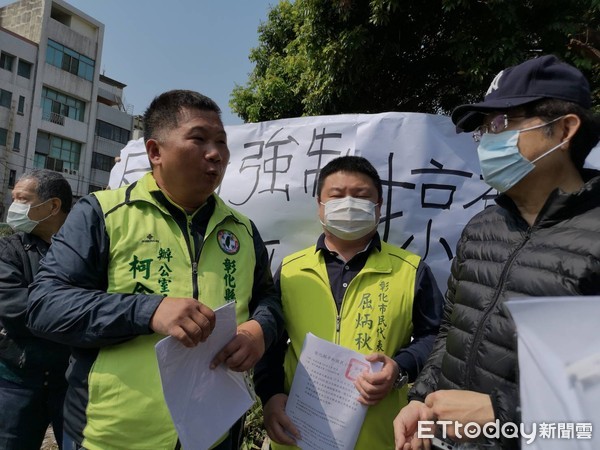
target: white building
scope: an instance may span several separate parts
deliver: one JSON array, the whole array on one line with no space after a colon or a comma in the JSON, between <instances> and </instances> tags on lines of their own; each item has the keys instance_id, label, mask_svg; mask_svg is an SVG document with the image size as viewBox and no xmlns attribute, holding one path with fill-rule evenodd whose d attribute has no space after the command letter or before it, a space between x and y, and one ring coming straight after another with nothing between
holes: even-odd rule
<instances>
[{"instance_id":1,"label":"white building","mask_svg":"<svg viewBox=\"0 0 600 450\"><path fill-rule=\"evenodd\" d=\"M106 186L114 158L130 138L134 120L123 103L123 84L99 73L105 25L61 0L22 0L0 8L0 219L4 218L11 200L10 191L15 181L23 172L32 168L44 168L59 171L69 180L76 198Z\"/></svg>"},{"instance_id":2,"label":"white building","mask_svg":"<svg viewBox=\"0 0 600 450\"><path fill-rule=\"evenodd\" d=\"M106 188L109 180L109 173L115 161L115 157L119 155L121 150L131 138L132 130L134 126L134 117L130 113L131 107L125 107L123 100L123 89L126 85L100 74L97 98L97 111L95 132L94 132L90 179L87 193Z\"/></svg>"}]
</instances>

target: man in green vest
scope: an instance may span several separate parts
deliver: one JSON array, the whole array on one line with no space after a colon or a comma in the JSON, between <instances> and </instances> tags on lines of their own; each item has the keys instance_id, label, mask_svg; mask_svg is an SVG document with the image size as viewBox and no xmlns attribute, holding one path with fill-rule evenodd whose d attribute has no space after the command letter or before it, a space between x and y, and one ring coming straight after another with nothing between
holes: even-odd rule
<instances>
[{"instance_id":1,"label":"man in green vest","mask_svg":"<svg viewBox=\"0 0 600 450\"><path fill-rule=\"evenodd\" d=\"M34 334L72 346L72 359L67 376L70 387L65 402L65 429L63 450L84 449L173 450L179 448L178 437L163 397L154 345L165 336L170 335L189 348L206 340L215 326L214 309L228 302L236 302L238 333L215 358L214 365L225 363L231 370L244 371L253 367L265 350L282 333L281 305L270 273L267 250L254 224L246 217L226 205L214 192L222 180L229 160L229 149L218 106L210 99L194 91L176 90L166 92L155 98L144 115L144 140L152 171L133 184L119 189L96 192L79 200L63 229L57 234L32 287L28 307L28 325ZM233 449L232 436L224 436L215 449Z\"/></svg>"},{"instance_id":2,"label":"man in green vest","mask_svg":"<svg viewBox=\"0 0 600 450\"><path fill-rule=\"evenodd\" d=\"M380 372L362 374L355 383L359 403L369 406L355 449L393 449L394 439L392 423L396 413L406 402L406 382L415 379L430 352L442 318L443 299L428 265L417 255L381 241L377 230L382 202L382 183L376 170L364 157L344 156L331 161L321 171L318 184L318 215L324 229L316 244L285 258L275 277L280 291L287 334L266 354L255 369L256 389L263 403L265 426L275 448L285 445L294 445L300 433L285 412L285 406L306 333L310 332L319 337L367 355L368 361L384 363Z\"/></svg>"}]
</instances>

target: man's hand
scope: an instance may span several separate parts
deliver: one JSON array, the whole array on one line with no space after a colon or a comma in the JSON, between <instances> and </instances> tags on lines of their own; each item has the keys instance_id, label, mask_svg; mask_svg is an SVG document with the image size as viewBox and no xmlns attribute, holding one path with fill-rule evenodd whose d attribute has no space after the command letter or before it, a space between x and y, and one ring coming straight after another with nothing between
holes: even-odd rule
<instances>
[{"instance_id":1,"label":"man's hand","mask_svg":"<svg viewBox=\"0 0 600 450\"><path fill-rule=\"evenodd\" d=\"M433 420L433 414L429 408L422 402L413 400L399 412L393 422L395 441L395 450L415 450L424 448L429 450L430 446L430 439L419 439L417 436L418 426L418 422L424 420Z\"/></svg>"},{"instance_id":2,"label":"man's hand","mask_svg":"<svg viewBox=\"0 0 600 450\"><path fill-rule=\"evenodd\" d=\"M380 372L364 372L359 375L354 384L360 394L358 401L363 404L368 405L374 405L378 403L392 390L394 382L398 376L399 370L397 363L386 355L378 353L374 353L364 357L370 362L375 362L379 361L383 362L383 366Z\"/></svg>"},{"instance_id":3,"label":"man's hand","mask_svg":"<svg viewBox=\"0 0 600 450\"><path fill-rule=\"evenodd\" d=\"M463 426L470 422L474 422L478 424L482 427L489 422L494 422L495 418L490 396L486 394L471 391L455 390L442 390L431 393L427 396L424 403L431 409L437 420L448 420L461 423ZM465 440L464 434L459 429L458 431L462 438L457 437L454 426L446 427L448 438L458 441Z\"/></svg>"},{"instance_id":4,"label":"man's hand","mask_svg":"<svg viewBox=\"0 0 600 450\"><path fill-rule=\"evenodd\" d=\"M165 297L161 302L155 311L150 321L150 328L155 332L160 334L172 336L178 340L187 347L194 347L200 342L204 342L212 332L215 326L215 314L211 309L197 300L192 298L185 298Z\"/></svg>"},{"instance_id":5,"label":"man's hand","mask_svg":"<svg viewBox=\"0 0 600 450\"><path fill-rule=\"evenodd\" d=\"M286 394L276 394L268 400L263 409L263 415L265 428L270 438L277 443L285 445L296 445L296 439L300 439L300 433L285 412L285 408L288 397Z\"/></svg>"},{"instance_id":6,"label":"man's hand","mask_svg":"<svg viewBox=\"0 0 600 450\"><path fill-rule=\"evenodd\" d=\"M241 324L237 328L237 334L215 357L211 363L211 369L216 368L220 363L225 363L229 369L240 372L242 372L252 368L264 354L265 349L263 329L256 320L250 320Z\"/></svg>"}]
</instances>

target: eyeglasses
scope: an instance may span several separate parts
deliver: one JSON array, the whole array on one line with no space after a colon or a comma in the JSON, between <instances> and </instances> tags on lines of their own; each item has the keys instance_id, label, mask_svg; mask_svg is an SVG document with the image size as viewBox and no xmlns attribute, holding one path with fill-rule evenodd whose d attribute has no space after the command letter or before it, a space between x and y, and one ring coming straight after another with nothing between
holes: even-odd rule
<instances>
[{"instance_id":1,"label":"eyeglasses","mask_svg":"<svg viewBox=\"0 0 600 450\"><path fill-rule=\"evenodd\" d=\"M474 130L472 136L475 142L480 142L481 138L483 134L488 133L496 134L504 131L508 127L509 121L527 117L525 116L512 116L510 117L506 114L499 114L494 116L486 123L482 125Z\"/></svg>"}]
</instances>

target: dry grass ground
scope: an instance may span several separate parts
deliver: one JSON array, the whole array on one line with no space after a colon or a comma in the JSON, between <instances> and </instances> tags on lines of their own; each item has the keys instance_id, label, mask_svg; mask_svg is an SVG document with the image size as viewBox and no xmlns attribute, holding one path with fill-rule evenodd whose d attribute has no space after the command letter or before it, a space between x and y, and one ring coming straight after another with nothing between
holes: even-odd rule
<instances>
[{"instance_id":1,"label":"dry grass ground","mask_svg":"<svg viewBox=\"0 0 600 450\"><path fill-rule=\"evenodd\" d=\"M42 444L41 450L58 450L58 446L57 444L51 427L49 427L46 433L46 435Z\"/></svg>"}]
</instances>

